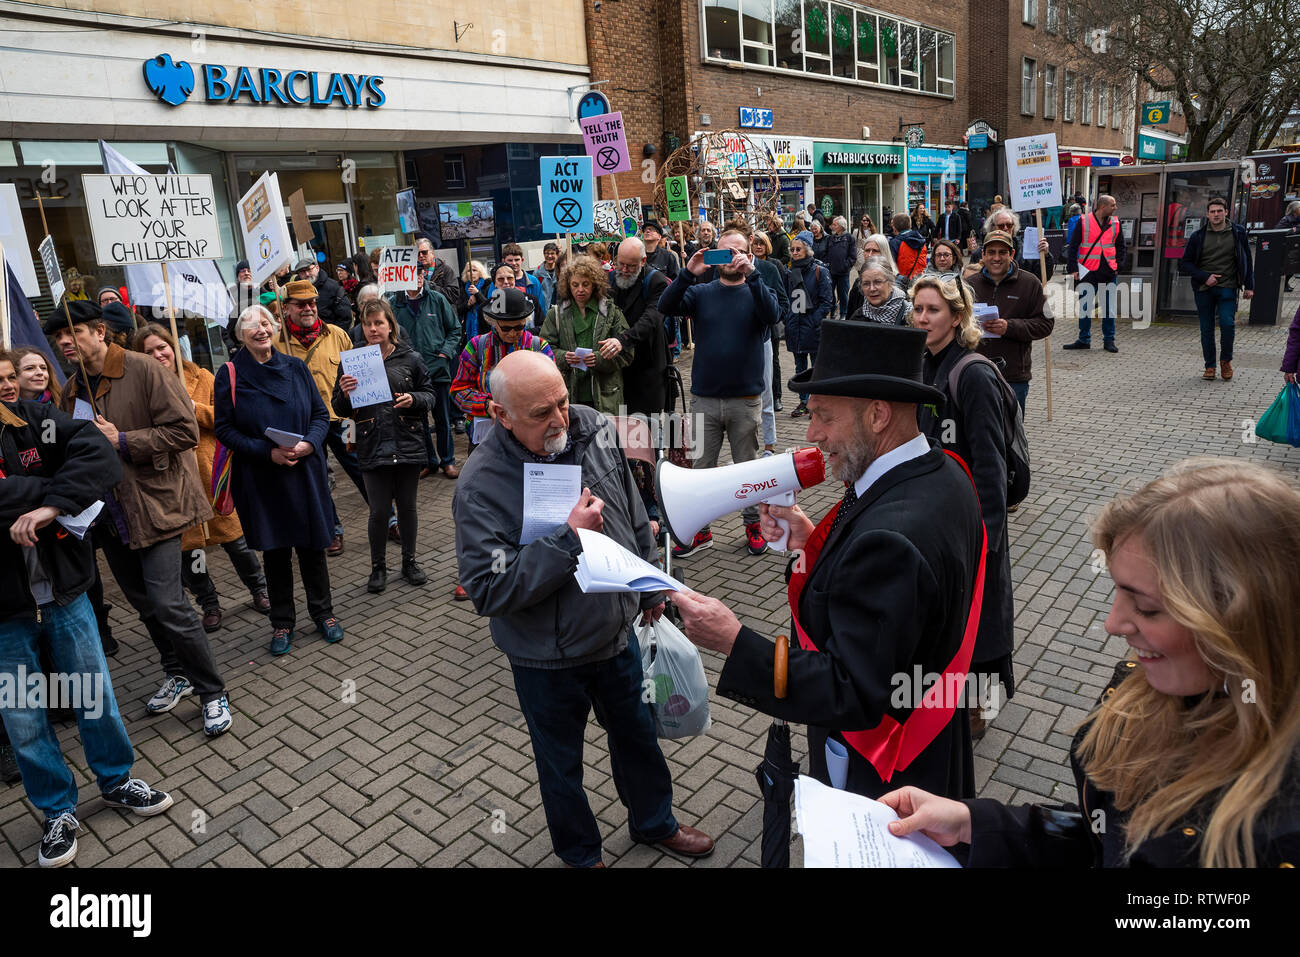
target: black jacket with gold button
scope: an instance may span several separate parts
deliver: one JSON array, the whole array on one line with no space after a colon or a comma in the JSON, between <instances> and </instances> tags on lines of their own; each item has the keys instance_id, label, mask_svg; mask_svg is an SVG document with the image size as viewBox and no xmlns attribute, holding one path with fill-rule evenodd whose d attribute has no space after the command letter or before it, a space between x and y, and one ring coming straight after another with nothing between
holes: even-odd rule
<instances>
[{"instance_id":1,"label":"black jacket with gold button","mask_svg":"<svg viewBox=\"0 0 1300 957\"><path fill-rule=\"evenodd\" d=\"M1063 807L1028 805L1012 808L990 799L965 800L970 809L972 840L967 867L1199 867L1200 841L1214 803L1208 801L1165 833L1147 839L1124 860L1125 830L1129 813L1116 808L1112 794L1099 790L1086 776L1076 756L1087 725L1076 734L1070 756L1080 804ZM1255 855L1260 867L1290 867L1300 862L1300 754L1292 759L1292 769L1272 803L1259 815L1254 828ZM1133 661L1120 662L1102 698L1110 696L1118 684L1138 666Z\"/></svg>"}]
</instances>

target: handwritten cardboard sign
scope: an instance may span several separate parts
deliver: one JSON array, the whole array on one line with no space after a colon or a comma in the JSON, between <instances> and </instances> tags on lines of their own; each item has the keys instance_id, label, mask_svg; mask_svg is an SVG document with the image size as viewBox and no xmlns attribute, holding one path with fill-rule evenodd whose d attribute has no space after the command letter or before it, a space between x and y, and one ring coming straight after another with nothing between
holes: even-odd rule
<instances>
[{"instance_id":1,"label":"handwritten cardboard sign","mask_svg":"<svg viewBox=\"0 0 1300 957\"><path fill-rule=\"evenodd\" d=\"M349 399L354 409L381 403L391 402L393 398L379 345L373 345L368 347L348 349L340 354L342 373L357 378L357 389L350 394Z\"/></svg>"},{"instance_id":2,"label":"handwritten cardboard sign","mask_svg":"<svg viewBox=\"0 0 1300 957\"><path fill-rule=\"evenodd\" d=\"M415 288L418 284L418 262L416 246L387 246L382 250L378 271L379 290L382 295L389 292L405 291Z\"/></svg>"},{"instance_id":3,"label":"handwritten cardboard sign","mask_svg":"<svg viewBox=\"0 0 1300 957\"><path fill-rule=\"evenodd\" d=\"M198 259L220 259L222 255L220 230L211 176L206 174L82 174L83 188L98 265L119 266Z\"/></svg>"}]
</instances>

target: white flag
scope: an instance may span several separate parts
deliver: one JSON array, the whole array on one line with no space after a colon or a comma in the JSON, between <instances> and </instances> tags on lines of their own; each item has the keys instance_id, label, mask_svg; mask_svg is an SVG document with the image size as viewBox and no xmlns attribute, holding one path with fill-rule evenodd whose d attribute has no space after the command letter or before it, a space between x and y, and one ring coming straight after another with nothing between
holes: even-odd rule
<instances>
[{"instance_id":1,"label":"white flag","mask_svg":"<svg viewBox=\"0 0 1300 957\"><path fill-rule=\"evenodd\" d=\"M226 284L214 260L188 260L167 263L174 308L178 314L186 312L223 324L234 308ZM131 302L140 308L159 307L164 317L167 303L160 265L155 263L124 266ZM146 170L131 161L100 139L99 144L105 172L115 174L147 174Z\"/></svg>"}]
</instances>

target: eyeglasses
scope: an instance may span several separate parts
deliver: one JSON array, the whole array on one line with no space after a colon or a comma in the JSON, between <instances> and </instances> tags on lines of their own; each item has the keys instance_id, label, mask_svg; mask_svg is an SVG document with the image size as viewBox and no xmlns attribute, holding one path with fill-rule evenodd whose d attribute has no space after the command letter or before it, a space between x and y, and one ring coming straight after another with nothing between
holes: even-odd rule
<instances>
[{"instance_id":1,"label":"eyeglasses","mask_svg":"<svg viewBox=\"0 0 1300 957\"><path fill-rule=\"evenodd\" d=\"M865 288L871 288L884 287L889 285L890 281L885 279L873 280L863 279L860 284Z\"/></svg>"},{"instance_id":2,"label":"eyeglasses","mask_svg":"<svg viewBox=\"0 0 1300 957\"><path fill-rule=\"evenodd\" d=\"M620 261L616 261L615 266L618 272L630 274L639 271L641 268L641 263L639 262L631 264L624 263Z\"/></svg>"},{"instance_id":3,"label":"eyeglasses","mask_svg":"<svg viewBox=\"0 0 1300 957\"><path fill-rule=\"evenodd\" d=\"M497 322L497 330L502 333L519 333L525 330L526 326L526 322L514 323L509 324Z\"/></svg>"},{"instance_id":4,"label":"eyeglasses","mask_svg":"<svg viewBox=\"0 0 1300 957\"><path fill-rule=\"evenodd\" d=\"M288 300L288 304L297 308L306 310L315 311L317 310L317 302L314 300L298 301L300 300Z\"/></svg>"}]
</instances>

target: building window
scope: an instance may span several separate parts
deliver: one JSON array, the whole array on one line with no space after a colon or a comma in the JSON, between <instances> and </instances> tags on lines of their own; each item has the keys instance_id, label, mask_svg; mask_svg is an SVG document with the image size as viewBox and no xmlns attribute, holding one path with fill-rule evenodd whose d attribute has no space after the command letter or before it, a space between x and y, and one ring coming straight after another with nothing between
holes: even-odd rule
<instances>
[{"instance_id":1,"label":"building window","mask_svg":"<svg viewBox=\"0 0 1300 957\"><path fill-rule=\"evenodd\" d=\"M1074 122L1075 118L1076 88L1076 74L1072 71L1066 70L1064 74L1062 119L1066 122Z\"/></svg>"},{"instance_id":2,"label":"building window","mask_svg":"<svg viewBox=\"0 0 1300 957\"><path fill-rule=\"evenodd\" d=\"M1038 4L1038 0L1023 0L1022 7L1022 22L1027 25L1033 26L1037 24Z\"/></svg>"},{"instance_id":3,"label":"building window","mask_svg":"<svg viewBox=\"0 0 1300 957\"><path fill-rule=\"evenodd\" d=\"M413 158L406 158L404 161L404 169L406 184L407 187L420 188L418 169L418 165Z\"/></svg>"},{"instance_id":4,"label":"building window","mask_svg":"<svg viewBox=\"0 0 1300 957\"><path fill-rule=\"evenodd\" d=\"M1112 124L1112 129L1119 129L1121 124L1120 108L1121 100L1121 88L1119 84L1112 85L1112 100L1111 104Z\"/></svg>"},{"instance_id":5,"label":"building window","mask_svg":"<svg viewBox=\"0 0 1300 957\"><path fill-rule=\"evenodd\" d=\"M1059 22L1059 0L1046 0L1045 30L1049 33L1054 34L1058 32Z\"/></svg>"},{"instance_id":6,"label":"building window","mask_svg":"<svg viewBox=\"0 0 1300 957\"><path fill-rule=\"evenodd\" d=\"M1062 0L1064 7L1064 31L1065 39L1072 43L1078 41L1080 26L1080 17L1076 8L1069 3L1069 0Z\"/></svg>"},{"instance_id":7,"label":"building window","mask_svg":"<svg viewBox=\"0 0 1300 957\"><path fill-rule=\"evenodd\" d=\"M1022 58L1022 94L1021 111L1022 115L1035 115L1037 94L1036 81L1036 60L1029 58Z\"/></svg>"},{"instance_id":8,"label":"building window","mask_svg":"<svg viewBox=\"0 0 1300 957\"><path fill-rule=\"evenodd\" d=\"M1082 79L1081 90L1081 109L1080 122L1086 125L1092 123L1093 111L1093 88L1092 79L1086 77Z\"/></svg>"},{"instance_id":9,"label":"building window","mask_svg":"<svg viewBox=\"0 0 1300 957\"><path fill-rule=\"evenodd\" d=\"M952 97L955 93L955 35L882 13L846 0L701 0L703 45L707 59L717 59Z\"/></svg>"},{"instance_id":10,"label":"building window","mask_svg":"<svg viewBox=\"0 0 1300 957\"><path fill-rule=\"evenodd\" d=\"M1097 126L1103 128L1107 125L1109 109L1109 87L1103 83L1098 83L1097 122Z\"/></svg>"},{"instance_id":11,"label":"building window","mask_svg":"<svg viewBox=\"0 0 1300 957\"><path fill-rule=\"evenodd\" d=\"M1057 115L1057 66L1047 64L1044 68L1044 95L1043 118L1048 119L1055 119Z\"/></svg>"},{"instance_id":12,"label":"building window","mask_svg":"<svg viewBox=\"0 0 1300 957\"><path fill-rule=\"evenodd\" d=\"M464 154L445 154L443 159L444 175L444 189L463 189L466 185L465 179Z\"/></svg>"}]
</instances>

